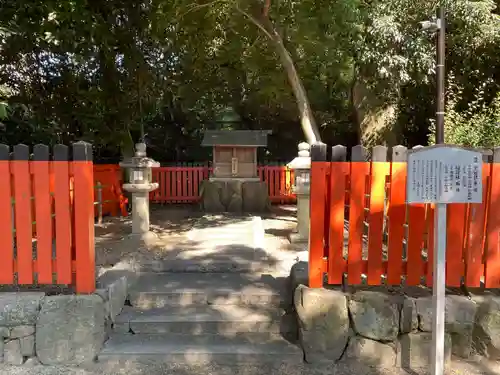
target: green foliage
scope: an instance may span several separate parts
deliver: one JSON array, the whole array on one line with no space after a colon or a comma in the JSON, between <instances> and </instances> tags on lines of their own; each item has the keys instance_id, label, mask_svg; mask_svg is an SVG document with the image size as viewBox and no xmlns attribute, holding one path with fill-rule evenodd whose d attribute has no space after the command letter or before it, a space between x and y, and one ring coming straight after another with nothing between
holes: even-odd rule
<instances>
[{"instance_id":1,"label":"green foliage","mask_svg":"<svg viewBox=\"0 0 500 375\"><path fill-rule=\"evenodd\" d=\"M206 151L198 147L204 128L221 126L216 121L229 108L242 120L234 124L235 128L272 129L270 152L278 158L287 159L295 156L297 143L303 139L297 107L287 76L268 38L244 13L257 16L262 4L257 0L202 1L198 0L105 1L71 0L6 0L0 4L0 87L9 87L10 95L0 95L1 141L10 143L67 142L84 139L92 142L103 156L129 153L133 143L145 133L151 151L157 159L193 159L206 157ZM294 62L308 95L324 142L351 144L358 142L359 132L351 90L356 82L365 82L380 103L397 107L397 142L411 145L426 141L434 107L435 46L433 36L421 32L419 22L430 18L435 12L436 1L420 0L271 0L270 16ZM499 82L493 79L500 69L500 26L495 1L449 0L447 4L448 11L447 68L462 91L452 106L457 113L464 113L476 96L477 87L484 87L484 105L488 106L500 90ZM482 113L482 107L471 107L466 119Z\"/></svg>"},{"instance_id":2,"label":"green foliage","mask_svg":"<svg viewBox=\"0 0 500 375\"><path fill-rule=\"evenodd\" d=\"M486 148L500 146L500 92L490 103L486 98L484 87L477 90L475 99L469 103L464 111L457 109L457 104L464 91L454 84L452 93L447 104L447 110L445 118L445 140L447 143L460 145L471 147L481 147ZM435 126L433 125L429 141L433 144L434 136Z\"/></svg>"}]
</instances>

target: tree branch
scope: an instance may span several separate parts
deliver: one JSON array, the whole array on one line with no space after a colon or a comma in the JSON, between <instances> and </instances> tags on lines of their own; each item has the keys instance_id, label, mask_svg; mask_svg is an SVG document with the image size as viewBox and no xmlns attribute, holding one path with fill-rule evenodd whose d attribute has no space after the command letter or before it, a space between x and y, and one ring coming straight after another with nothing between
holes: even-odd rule
<instances>
[{"instance_id":1,"label":"tree branch","mask_svg":"<svg viewBox=\"0 0 500 375\"><path fill-rule=\"evenodd\" d=\"M240 8L236 5L235 8L237 11L246 17L256 26L268 37L272 40L274 39L273 37L266 29L262 24L261 22L260 22L254 17Z\"/></svg>"},{"instance_id":2,"label":"tree branch","mask_svg":"<svg viewBox=\"0 0 500 375\"><path fill-rule=\"evenodd\" d=\"M264 17L268 17L270 8L271 6L271 0L265 0L265 3L263 9L263 15Z\"/></svg>"},{"instance_id":3,"label":"tree branch","mask_svg":"<svg viewBox=\"0 0 500 375\"><path fill-rule=\"evenodd\" d=\"M217 3L224 2L226 2L226 0L215 0L205 4L194 4L194 3L187 6L185 7L189 9L187 10L179 16L181 18L188 14L192 12L197 11L203 8L209 7Z\"/></svg>"}]
</instances>

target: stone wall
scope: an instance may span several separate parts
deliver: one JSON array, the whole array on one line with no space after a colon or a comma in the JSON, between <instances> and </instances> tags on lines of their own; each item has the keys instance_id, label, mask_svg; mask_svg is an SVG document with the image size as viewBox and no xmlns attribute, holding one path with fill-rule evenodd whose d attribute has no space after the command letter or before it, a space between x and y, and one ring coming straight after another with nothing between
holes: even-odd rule
<instances>
[{"instance_id":1,"label":"stone wall","mask_svg":"<svg viewBox=\"0 0 500 375\"><path fill-rule=\"evenodd\" d=\"M396 293L392 295L386 291L359 291L351 293L330 289L312 289L300 284L294 291L294 303L299 325L299 341L304 351L306 363L326 363L344 361L353 361L369 365L384 367L422 368L430 366L432 335L432 296L412 297ZM445 358L448 362L452 354L462 358L468 358L477 354L493 359L500 359L500 298L491 296L477 301L461 295L447 295L446 300L446 319Z\"/></svg>"},{"instance_id":2,"label":"stone wall","mask_svg":"<svg viewBox=\"0 0 500 375\"><path fill-rule=\"evenodd\" d=\"M213 181L205 180L201 182L200 192L202 209L206 212L230 212L234 213L247 212L265 212L269 210L270 204L267 183L259 181L241 181L237 180L219 181Z\"/></svg>"},{"instance_id":3,"label":"stone wall","mask_svg":"<svg viewBox=\"0 0 500 375\"><path fill-rule=\"evenodd\" d=\"M126 275L117 277L105 277L98 290L93 295L57 295L49 296L42 292L30 292L0 293L0 365L31 366L40 364L45 365L75 365L88 364L93 362L102 348L116 316L121 312L127 297L127 289L128 285Z\"/></svg>"}]
</instances>

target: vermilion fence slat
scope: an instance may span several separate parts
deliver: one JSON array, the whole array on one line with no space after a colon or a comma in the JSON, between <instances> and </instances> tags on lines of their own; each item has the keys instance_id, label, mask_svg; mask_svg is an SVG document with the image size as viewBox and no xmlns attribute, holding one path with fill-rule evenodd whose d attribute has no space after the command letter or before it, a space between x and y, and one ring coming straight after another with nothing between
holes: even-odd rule
<instances>
[{"instance_id":1,"label":"vermilion fence slat","mask_svg":"<svg viewBox=\"0 0 500 375\"><path fill-rule=\"evenodd\" d=\"M463 257L465 224L466 208L466 204L451 204L447 206L447 248L448 250L446 254L446 281L448 286L453 287L460 287L464 273L464 264Z\"/></svg>"},{"instance_id":2,"label":"vermilion fence slat","mask_svg":"<svg viewBox=\"0 0 500 375\"><path fill-rule=\"evenodd\" d=\"M280 176L279 180L280 182L279 189L280 203L284 203L284 202L286 199L286 182L285 184L286 178L286 169L280 169L279 172L279 176Z\"/></svg>"},{"instance_id":3,"label":"vermilion fence slat","mask_svg":"<svg viewBox=\"0 0 500 375\"><path fill-rule=\"evenodd\" d=\"M483 164L482 172L483 190L483 203L470 205L470 223L468 247L466 254L466 272L465 285L469 287L479 287L481 284L481 277L483 274L483 268L482 259L484 240L484 229L486 209L487 191L488 193L487 184L490 169L488 164Z\"/></svg>"},{"instance_id":4,"label":"vermilion fence slat","mask_svg":"<svg viewBox=\"0 0 500 375\"><path fill-rule=\"evenodd\" d=\"M277 176L276 172L277 172L275 168L272 168L270 171L271 176L270 181L270 186L272 190L272 193L269 195L274 199L278 198L279 200L279 191L277 183L278 182L276 178Z\"/></svg>"},{"instance_id":5,"label":"vermilion fence slat","mask_svg":"<svg viewBox=\"0 0 500 375\"><path fill-rule=\"evenodd\" d=\"M159 189L150 195L150 199L156 202L169 203L186 203L195 202L200 199L200 193L199 186L202 181L209 178L210 167L183 167L165 167L153 168L153 181L159 182ZM267 184L270 201L276 203L295 202L295 195L290 191L293 184L293 173L284 166L259 166L257 170L259 178Z\"/></svg>"},{"instance_id":6,"label":"vermilion fence slat","mask_svg":"<svg viewBox=\"0 0 500 375\"><path fill-rule=\"evenodd\" d=\"M428 287L432 287L433 283L433 272L434 250L434 241L435 235L434 231L435 225L434 226L435 212L435 205L428 205L427 210L428 235L427 240L427 266L426 283Z\"/></svg>"},{"instance_id":7,"label":"vermilion fence slat","mask_svg":"<svg viewBox=\"0 0 500 375\"><path fill-rule=\"evenodd\" d=\"M324 162L313 162L311 168L311 173L315 176L315 182L310 186L317 194L311 194L310 216L311 220L310 227L310 235L311 237L309 253L309 263L310 287L319 287L323 286L323 265L324 243L325 198L324 198L326 191L326 174L329 167L328 163Z\"/></svg>"},{"instance_id":8,"label":"vermilion fence slat","mask_svg":"<svg viewBox=\"0 0 500 375\"><path fill-rule=\"evenodd\" d=\"M493 156L493 161L491 169L489 211L487 227L487 245L485 257L485 284L486 288L500 288L500 201L500 148L495 148Z\"/></svg>"},{"instance_id":9,"label":"vermilion fence slat","mask_svg":"<svg viewBox=\"0 0 500 375\"><path fill-rule=\"evenodd\" d=\"M178 174L177 170L172 170L174 171L169 171L168 175L170 180L171 186L171 198L173 202L176 202L177 196L177 190Z\"/></svg>"},{"instance_id":10,"label":"vermilion fence slat","mask_svg":"<svg viewBox=\"0 0 500 375\"><path fill-rule=\"evenodd\" d=\"M56 251L56 262L57 284L71 284L72 280L71 257L71 231L70 196L69 166L68 157L68 150L67 146L57 144L54 148L54 190L55 212Z\"/></svg>"},{"instance_id":11,"label":"vermilion fence slat","mask_svg":"<svg viewBox=\"0 0 500 375\"><path fill-rule=\"evenodd\" d=\"M361 283L361 275L363 270L362 259L363 242L364 210L366 178L369 172L370 163L362 162L351 162L351 180L349 220L349 233L348 256L348 283L354 285Z\"/></svg>"},{"instance_id":12,"label":"vermilion fence slat","mask_svg":"<svg viewBox=\"0 0 500 375\"><path fill-rule=\"evenodd\" d=\"M403 261L403 245L405 233L404 227L406 215L406 208L405 204L406 198L406 177L407 165L403 162L393 162L391 166L390 198L388 212L389 223L388 232L388 260L387 283L390 285L399 285L401 282L401 273Z\"/></svg>"},{"instance_id":13,"label":"vermilion fence slat","mask_svg":"<svg viewBox=\"0 0 500 375\"><path fill-rule=\"evenodd\" d=\"M45 145L36 145L34 148L34 160L33 164L34 176L34 187L36 232L37 246L37 263L38 283L43 284L50 284L53 282L52 275L52 256L53 252L52 225L52 216L50 192L49 148Z\"/></svg>"},{"instance_id":14,"label":"vermilion fence slat","mask_svg":"<svg viewBox=\"0 0 500 375\"><path fill-rule=\"evenodd\" d=\"M346 265L343 254L344 248L344 229L345 211L344 206L345 200L346 178L349 172L349 165L344 162L332 162L330 168L330 187L331 191L330 196L330 205L329 232L329 251L328 280L329 284L342 284Z\"/></svg>"},{"instance_id":15,"label":"vermilion fence slat","mask_svg":"<svg viewBox=\"0 0 500 375\"><path fill-rule=\"evenodd\" d=\"M409 214L408 227L407 265L408 263L406 284L410 286L420 285L423 268L422 248L426 224L425 221L425 204L413 204L408 207Z\"/></svg>"},{"instance_id":16,"label":"vermilion fence slat","mask_svg":"<svg viewBox=\"0 0 500 375\"><path fill-rule=\"evenodd\" d=\"M312 176L310 188L314 193L310 198L310 225L309 258L309 287L315 288L323 286L323 275L324 269L323 265L324 249L324 226L326 206L325 198L327 183L327 173L330 168L330 163L326 162L326 145L313 145L311 152L311 176Z\"/></svg>"},{"instance_id":17,"label":"vermilion fence slat","mask_svg":"<svg viewBox=\"0 0 500 375\"><path fill-rule=\"evenodd\" d=\"M176 202L180 202L179 201L182 196L182 185L184 185L183 171L181 170L177 170L176 173L175 180L177 183L177 188L175 198L176 198Z\"/></svg>"},{"instance_id":18,"label":"vermilion fence slat","mask_svg":"<svg viewBox=\"0 0 500 375\"><path fill-rule=\"evenodd\" d=\"M382 262L383 230L385 190L386 176L389 174L390 164L386 162L372 162L371 181L369 224L368 263L368 285L379 285L381 281L381 277L383 273Z\"/></svg>"},{"instance_id":19,"label":"vermilion fence slat","mask_svg":"<svg viewBox=\"0 0 500 375\"><path fill-rule=\"evenodd\" d=\"M33 284L33 265L32 232L31 194L31 184L29 166L29 148L25 145L15 145L14 150L13 170L15 189L14 187L15 209L15 233L16 239L17 261L18 284Z\"/></svg>"},{"instance_id":20,"label":"vermilion fence slat","mask_svg":"<svg viewBox=\"0 0 500 375\"><path fill-rule=\"evenodd\" d=\"M90 144L83 142L79 142L73 145L74 196L75 195L74 203L75 221L74 231L76 251L76 290L80 293L92 293L95 289L95 274L94 227L93 203L94 201L92 155L92 148Z\"/></svg>"},{"instance_id":21,"label":"vermilion fence slat","mask_svg":"<svg viewBox=\"0 0 500 375\"><path fill-rule=\"evenodd\" d=\"M183 184L183 197L188 197L188 200L191 196L191 195L189 191L189 185L191 180L189 176L188 171L189 170L185 169L182 174L182 179L181 183Z\"/></svg>"},{"instance_id":22,"label":"vermilion fence slat","mask_svg":"<svg viewBox=\"0 0 500 375\"><path fill-rule=\"evenodd\" d=\"M9 151L9 146L1 144L0 147L0 174L3 180L0 184L0 213L1 211L0 220L0 249L2 249L2 259L0 262L0 284L12 284L14 281L14 270L13 227L11 183L11 167Z\"/></svg>"}]
</instances>

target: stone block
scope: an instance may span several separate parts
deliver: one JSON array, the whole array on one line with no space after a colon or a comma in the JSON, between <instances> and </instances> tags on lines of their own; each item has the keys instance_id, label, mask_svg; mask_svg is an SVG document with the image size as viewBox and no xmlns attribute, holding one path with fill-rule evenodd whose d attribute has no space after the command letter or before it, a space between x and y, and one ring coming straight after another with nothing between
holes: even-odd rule
<instances>
[{"instance_id":1,"label":"stone block","mask_svg":"<svg viewBox=\"0 0 500 375\"><path fill-rule=\"evenodd\" d=\"M105 310L102 298L96 295L75 295L70 296L56 296L48 297L44 300L36 326L36 354L43 365L77 364L91 363L95 358L101 349L104 341L105 333Z\"/></svg>"},{"instance_id":2,"label":"stone block","mask_svg":"<svg viewBox=\"0 0 500 375\"><path fill-rule=\"evenodd\" d=\"M24 359L21 350L20 342L17 338L13 340L7 341L4 345L4 363L11 365L23 365Z\"/></svg>"},{"instance_id":3,"label":"stone block","mask_svg":"<svg viewBox=\"0 0 500 375\"><path fill-rule=\"evenodd\" d=\"M200 188L201 202L204 212L225 212L225 207L223 203L223 198L224 182L205 180L201 182Z\"/></svg>"},{"instance_id":4,"label":"stone block","mask_svg":"<svg viewBox=\"0 0 500 375\"><path fill-rule=\"evenodd\" d=\"M23 365L25 367L31 367L40 366L41 364L37 357L31 357L27 359Z\"/></svg>"},{"instance_id":5,"label":"stone block","mask_svg":"<svg viewBox=\"0 0 500 375\"><path fill-rule=\"evenodd\" d=\"M35 326L33 325L22 325L24 326L19 326L11 328L10 331L9 337L12 338L19 338L29 336L34 334L35 332Z\"/></svg>"},{"instance_id":6,"label":"stone block","mask_svg":"<svg viewBox=\"0 0 500 375\"><path fill-rule=\"evenodd\" d=\"M30 357L35 355L35 336L33 335L29 335L31 336L27 336L19 338L20 346L22 355L25 357Z\"/></svg>"},{"instance_id":7,"label":"stone block","mask_svg":"<svg viewBox=\"0 0 500 375\"><path fill-rule=\"evenodd\" d=\"M294 304L298 316L299 328L299 339L302 347L305 353L305 360L310 363L317 363L327 361L337 361L342 355L350 335L349 320L346 297L342 292L333 290L321 289L313 289L300 285L295 289Z\"/></svg>"},{"instance_id":8,"label":"stone block","mask_svg":"<svg viewBox=\"0 0 500 375\"><path fill-rule=\"evenodd\" d=\"M44 293L38 292L21 292L17 293L0 293L0 326L11 327L21 325L34 325L36 321L40 307L40 304L44 297Z\"/></svg>"},{"instance_id":9,"label":"stone block","mask_svg":"<svg viewBox=\"0 0 500 375\"><path fill-rule=\"evenodd\" d=\"M447 295L445 303L445 312L446 332L451 335L452 343L452 353L463 358L467 358L471 355L472 347L474 323L477 310L477 304L465 296L453 295ZM419 321L419 327L421 331L428 332L432 332L432 297L420 298L416 300L417 310Z\"/></svg>"},{"instance_id":10,"label":"stone block","mask_svg":"<svg viewBox=\"0 0 500 375\"><path fill-rule=\"evenodd\" d=\"M265 212L269 211L270 207L270 203L268 189L266 182L256 181L245 181L242 185L243 212Z\"/></svg>"},{"instance_id":11,"label":"stone block","mask_svg":"<svg viewBox=\"0 0 500 375\"><path fill-rule=\"evenodd\" d=\"M112 322L115 322L116 316L120 314L123 309L126 300L128 296L128 281L126 276L121 276L116 279L111 281L103 288L96 290L95 294L99 295L103 300L107 316L109 317Z\"/></svg>"},{"instance_id":12,"label":"stone block","mask_svg":"<svg viewBox=\"0 0 500 375\"><path fill-rule=\"evenodd\" d=\"M354 332L362 336L373 340L382 341L395 341L398 335L399 329L399 305L395 298L384 293L371 291L360 291L352 295L349 299L349 309L352 319Z\"/></svg>"},{"instance_id":13,"label":"stone block","mask_svg":"<svg viewBox=\"0 0 500 375\"><path fill-rule=\"evenodd\" d=\"M233 194L229 199L228 203L226 207L226 211L229 212L234 213L238 213L242 212L243 208L243 200L241 196L242 195Z\"/></svg>"},{"instance_id":14,"label":"stone block","mask_svg":"<svg viewBox=\"0 0 500 375\"><path fill-rule=\"evenodd\" d=\"M349 338L349 343L342 359L344 361L355 363L358 363L372 367L392 368L396 365L397 357L397 349L395 343L383 343L358 336Z\"/></svg>"},{"instance_id":15,"label":"stone block","mask_svg":"<svg viewBox=\"0 0 500 375\"><path fill-rule=\"evenodd\" d=\"M419 333L412 333L400 336L398 341L397 354L397 365L405 369L412 370L425 368L430 369L431 364L432 342L432 333L421 332ZM451 338L449 334L445 334L445 352L444 354L445 364L449 363L451 359Z\"/></svg>"},{"instance_id":16,"label":"stone block","mask_svg":"<svg viewBox=\"0 0 500 375\"><path fill-rule=\"evenodd\" d=\"M301 284L307 286L309 281L308 276L308 263L300 261L294 264L291 269L290 276L290 286L293 293L297 287Z\"/></svg>"},{"instance_id":17,"label":"stone block","mask_svg":"<svg viewBox=\"0 0 500 375\"><path fill-rule=\"evenodd\" d=\"M103 301L105 311L105 315L109 320L110 314L110 310L109 293L107 288L98 288L94 293L94 294L100 297Z\"/></svg>"},{"instance_id":18,"label":"stone block","mask_svg":"<svg viewBox=\"0 0 500 375\"><path fill-rule=\"evenodd\" d=\"M500 359L500 297L489 297L480 303L477 313L473 335L473 344L476 351L480 354L488 358L496 360Z\"/></svg>"},{"instance_id":19,"label":"stone block","mask_svg":"<svg viewBox=\"0 0 500 375\"><path fill-rule=\"evenodd\" d=\"M419 323L416 305L416 299L409 297L405 297L402 304L400 320L400 332L404 334L404 333L408 333L417 331Z\"/></svg>"},{"instance_id":20,"label":"stone block","mask_svg":"<svg viewBox=\"0 0 500 375\"><path fill-rule=\"evenodd\" d=\"M228 212L238 213L242 211L243 207L242 190L242 182L238 180L230 181L232 180L226 182L223 193L223 204Z\"/></svg>"},{"instance_id":21,"label":"stone block","mask_svg":"<svg viewBox=\"0 0 500 375\"><path fill-rule=\"evenodd\" d=\"M8 338L10 335L10 331L8 327L0 327L0 341L3 338Z\"/></svg>"}]
</instances>

